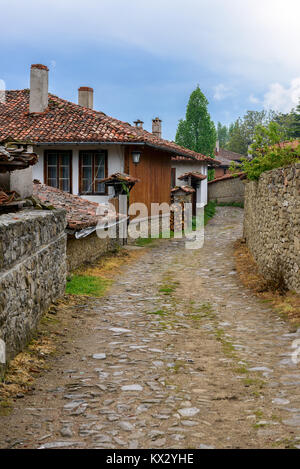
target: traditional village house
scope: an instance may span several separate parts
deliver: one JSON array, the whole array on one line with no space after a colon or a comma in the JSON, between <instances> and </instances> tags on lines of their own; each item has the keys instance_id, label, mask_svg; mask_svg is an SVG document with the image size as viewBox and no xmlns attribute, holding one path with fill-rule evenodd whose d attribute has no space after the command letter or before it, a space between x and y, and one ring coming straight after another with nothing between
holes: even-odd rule
<instances>
[{"instance_id":1,"label":"traditional village house","mask_svg":"<svg viewBox=\"0 0 300 469\"><path fill-rule=\"evenodd\" d=\"M33 171L33 178L47 185L75 195L79 195L92 202L106 202L115 195L113 185L105 184L104 180L115 173L123 173L140 180L130 192L130 202L144 203L150 211L151 203L170 203L171 173L171 157L173 156L181 163L182 157L186 165L184 172L196 163L197 172L201 161L201 173L206 176L208 163L214 164L213 160L161 138L161 119L154 119L152 133L143 130L141 121L136 121L136 127L108 116L102 112L93 110L93 89L89 87L80 87L78 91L78 105L48 93L48 69L45 65L36 64L31 66L30 89L6 91L5 102L0 103L0 141L9 138L24 142L30 140L33 144L33 151L38 154L39 160ZM201 184L202 201L206 203L206 179L202 179Z\"/></svg>"},{"instance_id":2,"label":"traditional village house","mask_svg":"<svg viewBox=\"0 0 300 469\"><path fill-rule=\"evenodd\" d=\"M232 163L236 163L237 164L241 163L243 157L244 158L251 158L248 156L242 155L238 153L222 148L220 148L219 142L217 139L215 151L215 155L220 164L219 166L215 168L214 178L216 179L221 177L225 175L225 174L229 174L229 169Z\"/></svg>"}]
</instances>

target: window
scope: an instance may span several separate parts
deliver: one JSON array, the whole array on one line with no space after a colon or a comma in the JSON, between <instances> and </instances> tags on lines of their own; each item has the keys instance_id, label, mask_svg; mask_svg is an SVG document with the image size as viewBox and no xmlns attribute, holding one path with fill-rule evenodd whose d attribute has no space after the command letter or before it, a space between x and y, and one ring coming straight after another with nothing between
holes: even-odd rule
<instances>
[{"instance_id":1,"label":"window","mask_svg":"<svg viewBox=\"0 0 300 469\"><path fill-rule=\"evenodd\" d=\"M106 189L105 184L99 181L107 176L107 151L92 151L80 151L79 160L80 158L80 179L79 183L80 187L80 193L89 195L90 194L106 194Z\"/></svg>"},{"instance_id":2,"label":"window","mask_svg":"<svg viewBox=\"0 0 300 469\"><path fill-rule=\"evenodd\" d=\"M50 186L61 189L66 192L71 192L71 177L72 173L71 169L72 159L72 151L52 150L47 150L44 155L45 167L45 183Z\"/></svg>"},{"instance_id":3,"label":"window","mask_svg":"<svg viewBox=\"0 0 300 469\"><path fill-rule=\"evenodd\" d=\"M176 168L171 168L171 188L174 188L176 185Z\"/></svg>"}]
</instances>

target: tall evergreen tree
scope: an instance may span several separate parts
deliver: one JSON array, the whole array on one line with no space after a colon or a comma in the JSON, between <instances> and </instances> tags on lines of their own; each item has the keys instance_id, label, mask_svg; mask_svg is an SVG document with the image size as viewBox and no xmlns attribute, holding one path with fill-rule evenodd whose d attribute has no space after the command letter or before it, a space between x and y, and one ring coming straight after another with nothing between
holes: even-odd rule
<instances>
[{"instance_id":1,"label":"tall evergreen tree","mask_svg":"<svg viewBox=\"0 0 300 469\"><path fill-rule=\"evenodd\" d=\"M175 139L176 143L182 146L205 155L208 156L214 157L214 153L216 141L216 130L213 122L207 109L208 101L197 85L197 88L191 93L187 107L185 120L180 120L178 126Z\"/></svg>"},{"instance_id":2,"label":"tall evergreen tree","mask_svg":"<svg viewBox=\"0 0 300 469\"><path fill-rule=\"evenodd\" d=\"M217 125L217 138L219 141L220 148L225 148L229 138L229 131L226 125L222 125L219 121Z\"/></svg>"}]
</instances>

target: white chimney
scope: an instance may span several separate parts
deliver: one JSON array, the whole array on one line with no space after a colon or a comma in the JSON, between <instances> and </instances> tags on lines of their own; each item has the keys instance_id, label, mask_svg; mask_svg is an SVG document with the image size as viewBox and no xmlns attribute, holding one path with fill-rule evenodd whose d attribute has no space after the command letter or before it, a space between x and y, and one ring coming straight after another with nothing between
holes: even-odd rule
<instances>
[{"instance_id":1,"label":"white chimney","mask_svg":"<svg viewBox=\"0 0 300 469\"><path fill-rule=\"evenodd\" d=\"M30 81L30 88L29 111L31 113L41 113L45 111L48 107L48 72L49 70L47 66L40 64L31 64Z\"/></svg>"},{"instance_id":2,"label":"white chimney","mask_svg":"<svg viewBox=\"0 0 300 469\"><path fill-rule=\"evenodd\" d=\"M218 141L217 139L216 144L216 148L215 148L217 153L219 153L220 149L219 139Z\"/></svg>"},{"instance_id":3,"label":"white chimney","mask_svg":"<svg viewBox=\"0 0 300 469\"><path fill-rule=\"evenodd\" d=\"M91 109L93 109L93 88L83 86L78 89L78 104L81 106Z\"/></svg>"},{"instance_id":4,"label":"white chimney","mask_svg":"<svg viewBox=\"0 0 300 469\"><path fill-rule=\"evenodd\" d=\"M156 117L156 118L152 120L152 132L156 137L161 138L162 133L161 128L161 123L162 121L158 118L160 117Z\"/></svg>"}]
</instances>

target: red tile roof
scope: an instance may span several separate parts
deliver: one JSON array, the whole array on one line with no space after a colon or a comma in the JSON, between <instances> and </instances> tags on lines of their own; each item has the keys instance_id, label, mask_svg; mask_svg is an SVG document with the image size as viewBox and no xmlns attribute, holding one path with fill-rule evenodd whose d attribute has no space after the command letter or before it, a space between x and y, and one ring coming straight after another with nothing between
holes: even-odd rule
<instances>
[{"instance_id":1,"label":"red tile roof","mask_svg":"<svg viewBox=\"0 0 300 469\"><path fill-rule=\"evenodd\" d=\"M243 158L247 158L247 156L234 152L220 148L220 150L215 152L216 157L217 157L220 162L222 166L230 166L231 161L239 161Z\"/></svg>"},{"instance_id":2,"label":"red tile roof","mask_svg":"<svg viewBox=\"0 0 300 469\"><path fill-rule=\"evenodd\" d=\"M185 185L183 186L178 186L174 187L171 191L171 193L174 193L180 191L180 190L186 193L191 193L195 192L195 189L189 186Z\"/></svg>"},{"instance_id":3,"label":"red tile roof","mask_svg":"<svg viewBox=\"0 0 300 469\"><path fill-rule=\"evenodd\" d=\"M292 141L288 141L282 142L278 145L281 147L291 147L293 149L297 149L300 144L300 140L296 140L298 139Z\"/></svg>"},{"instance_id":4,"label":"red tile roof","mask_svg":"<svg viewBox=\"0 0 300 469\"><path fill-rule=\"evenodd\" d=\"M0 173L10 172L17 170L25 169L34 164L38 161L38 157L34 152L29 152L22 146L19 148L3 146L0 146Z\"/></svg>"},{"instance_id":5,"label":"red tile roof","mask_svg":"<svg viewBox=\"0 0 300 469\"><path fill-rule=\"evenodd\" d=\"M210 181L208 181L208 185L209 184L217 182L224 180L236 178L238 178L242 179L245 173L243 172L237 172L239 173L230 174L226 174L220 177L214 179Z\"/></svg>"},{"instance_id":6,"label":"red tile roof","mask_svg":"<svg viewBox=\"0 0 300 469\"><path fill-rule=\"evenodd\" d=\"M123 173L118 172L111 175L110 176L100 180L100 182L104 183L113 182L111 183L118 182L122 182L127 183L134 184L141 181L139 179Z\"/></svg>"},{"instance_id":7,"label":"red tile roof","mask_svg":"<svg viewBox=\"0 0 300 469\"><path fill-rule=\"evenodd\" d=\"M213 161L213 159L179 146L174 143L160 138L142 129L134 127L129 124L110 117L101 112L83 107L53 95L49 93L49 104L47 110L42 113L29 114L29 90L24 90L14 90L6 91L5 102L0 104L0 141L9 138L21 141L28 141L39 143L70 142L83 143L96 142L103 143L107 142L124 143L141 143L185 157L196 158L203 161Z\"/></svg>"},{"instance_id":8,"label":"red tile roof","mask_svg":"<svg viewBox=\"0 0 300 469\"><path fill-rule=\"evenodd\" d=\"M57 208L61 208L66 210L67 225L69 229L76 231L88 228L95 227L97 223L102 221L111 223L116 221L119 216L103 204L99 204L94 202L89 201L81 197L67 193L58 189L34 181L33 188L33 194L45 204L49 204Z\"/></svg>"},{"instance_id":9,"label":"red tile roof","mask_svg":"<svg viewBox=\"0 0 300 469\"><path fill-rule=\"evenodd\" d=\"M221 164L219 160L208 157L199 153L194 153L195 156L194 157L195 160L203 162L204 161L208 161L211 167L212 166L217 166L220 164ZM187 157L178 155L176 156L172 156L172 161L183 162L191 162L191 159Z\"/></svg>"},{"instance_id":10,"label":"red tile roof","mask_svg":"<svg viewBox=\"0 0 300 469\"><path fill-rule=\"evenodd\" d=\"M197 172L189 172L185 173L177 178L180 180L189 179L190 176L192 179L203 180L207 178L207 176L202 174L203 173Z\"/></svg>"}]
</instances>

